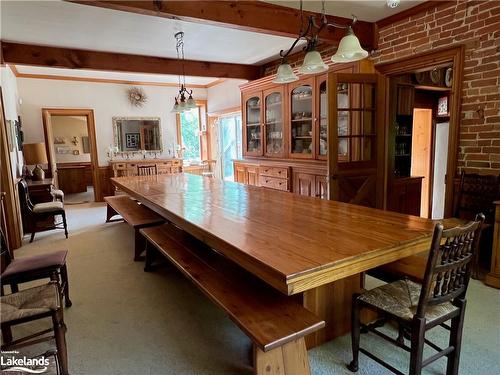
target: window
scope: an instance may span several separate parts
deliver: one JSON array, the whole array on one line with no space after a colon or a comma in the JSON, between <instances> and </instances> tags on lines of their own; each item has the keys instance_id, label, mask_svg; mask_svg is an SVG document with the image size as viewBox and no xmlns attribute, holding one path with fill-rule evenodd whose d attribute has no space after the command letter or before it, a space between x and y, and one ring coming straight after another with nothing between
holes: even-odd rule
<instances>
[{"instance_id":1,"label":"window","mask_svg":"<svg viewBox=\"0 0 500 375\"><path fill-rule=\"evenodd\" d=\"M231 114L233 115L224 116L219 118L220 149L222 172L222 179L234 181L233 159L242 158L242 137L241 114Z\"/></svg>"},{"instance_id":2,"label":"window","mask_svg":"<svg viewBox=\"0 0 500 375\"><path fill-rule=\"evenodd\" d=\"M201 160L200 128L199 108L195 108L189 111L186 111L180 114L180 124L181 142L181 146L183 149L183 155L184 159L189 160Z\"/></svg>"},{"instance_id":3,"label":"window","mask_svg":"<svg viewBox=\"0 0 500 375\"><path fill-rule=\"evenodd\" d=\"M191 110L180 113L177 117L177 138L182 150L183 159L187 161L197 161L206 160L208 157L207 142L206 121L205 117L206 113L206 104L199 104L198 107Z\"/></svg>"}]
</instances>

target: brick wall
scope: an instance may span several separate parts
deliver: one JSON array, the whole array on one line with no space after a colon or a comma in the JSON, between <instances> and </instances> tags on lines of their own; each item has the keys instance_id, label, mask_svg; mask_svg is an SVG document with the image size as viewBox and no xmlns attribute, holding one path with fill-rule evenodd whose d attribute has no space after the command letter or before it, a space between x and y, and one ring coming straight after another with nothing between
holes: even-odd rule
<instances>
[{"instance_id":1,"label":"brick wall","mask_svg":"<svg viewBox=\"0 0 500 375\"><path fill-rule=\"evenodd\" d=\"M376 64L390 61L427 51L461 44L465 45L465 56L459 150L457 164L459 171L464 168L471 172L500 174L500 1L457 1L450 5L444 4L388 26L379 29L379 48L371 57ZM320 50L326 61L335 51L335 47L323 46ZM268 64L265 68L266 75L275 73L277 64ZM291 63L300 64L303 56L296 56Z\"/></svg>"}]
</instances>

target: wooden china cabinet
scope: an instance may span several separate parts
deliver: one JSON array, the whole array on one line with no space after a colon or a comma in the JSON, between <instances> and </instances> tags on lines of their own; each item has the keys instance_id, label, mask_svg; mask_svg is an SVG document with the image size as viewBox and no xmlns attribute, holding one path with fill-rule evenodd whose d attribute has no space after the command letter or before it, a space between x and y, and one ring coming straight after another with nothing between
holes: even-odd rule
<instances>
[{"instance_id":1,"label":"wooden china cabinet","mask_svg":"<svg viewBox=\"0 0 500 375\"><path fill-rule=\"evenodd\" d=\"M330 72L341 73L374 73L373 64L367 60L355 63L331 65L328 72L316 75L302 75L297 82L286 84L272 84L273 77L266 77L241 86L242 95L243 159L234 161L235 181L260 187L292 192L297 194L328 199L328 180L327 176L328 142L327 134L329 117L328 110L328 76ZM346 98L353 105L360 93L352 91ZM339 140L341 153L347 153L349 148L341 146L347 141ZM341 154L338 159L341 163L346 156ZM343 85L339 85L339 90L343 89Z\"/></svg>"}]
</instances>

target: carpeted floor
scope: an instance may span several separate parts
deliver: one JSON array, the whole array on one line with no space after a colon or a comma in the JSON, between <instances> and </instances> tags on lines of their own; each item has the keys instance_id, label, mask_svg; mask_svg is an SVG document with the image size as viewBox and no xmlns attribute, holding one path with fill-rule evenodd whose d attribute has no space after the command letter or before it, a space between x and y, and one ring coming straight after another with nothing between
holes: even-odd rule
<instances>
[{"instance_id":1,"label":"carpeted floor","mask_svg":"<svg viewBox=\"0 0 500 375\"><path fill-rule=\"evenodd\" d=\"M72 375L146 375L195 374L200 375L251 374L250 357L251 342L233 323L178 272L172 267L149 273L143 273L143 263L133 262L133 231L126 223L104 223L105 205L97 203L67 206L70 237L66 241L62 231L37 234L34 243L26 245L15 253L17 257L61 249L69 249L68 265L73 306L65 311L70 369ZM460 374L489 375L500 374L500 292L474 280L470 285L461 360ZM352 374L344 367L350 358L350 337L344 336L308 352L313 374ZM377 337L362 335L362 344L385 357L402 370L406 370L408 355L390 346ZM386 370L361 354L359 374L388 374ZM445 360L441 359L426 369L424 374L444 374ZM431 337L444 344L445 332L438 327ZM21 330L26 332L34 328L25 326ZM372 278L368 284L376 285Z\"/></svg>"}]
</instances>

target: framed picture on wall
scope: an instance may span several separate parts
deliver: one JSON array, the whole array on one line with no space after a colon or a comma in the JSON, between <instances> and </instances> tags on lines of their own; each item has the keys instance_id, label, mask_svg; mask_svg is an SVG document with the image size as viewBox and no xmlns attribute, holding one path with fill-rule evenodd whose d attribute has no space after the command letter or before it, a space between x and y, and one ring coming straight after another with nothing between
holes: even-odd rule
<instances>
[{"instance_id":1,"label":"framed picture on wall","mask_svg":"<svg viewBox=\"0 0 500 375\"><path fill-rule=\"evenodd\" d=\"M140 133L127 133L125 134L126 148L137 148L139 147L140 137Z\"/></svg>"},{"instance_id":2,"label":"framed picture on wall","mask_svg":"<svg viewBox=\"0 0 500 375\"><path fill-rule=\"evenodd\" d=\"M448 100L448 96L444 96L440 98L439 99L438 101L437 116L441 116L444 117L449 116Z\"/></svg>"}]
</instances>

